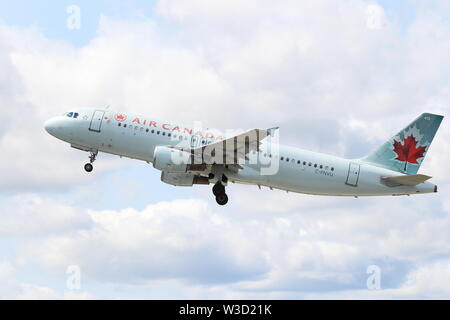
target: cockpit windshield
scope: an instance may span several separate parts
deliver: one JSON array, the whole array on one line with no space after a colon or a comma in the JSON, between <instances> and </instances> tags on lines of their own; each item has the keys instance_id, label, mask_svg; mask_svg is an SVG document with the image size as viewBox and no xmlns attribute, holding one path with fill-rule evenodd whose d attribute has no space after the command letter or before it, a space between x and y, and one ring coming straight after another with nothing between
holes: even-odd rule
<instances>
[{"instance_id":1,"label":"cockpit windshield","mask_svg":"<svg viewBox=\"0 0 450 320\"><path fill-rule=\"evenodd\" d=\"M78 118L79 114L80 113L73 112L69 112L65 114L64 115L70 118Z\"/></svg>"}]
</instances>

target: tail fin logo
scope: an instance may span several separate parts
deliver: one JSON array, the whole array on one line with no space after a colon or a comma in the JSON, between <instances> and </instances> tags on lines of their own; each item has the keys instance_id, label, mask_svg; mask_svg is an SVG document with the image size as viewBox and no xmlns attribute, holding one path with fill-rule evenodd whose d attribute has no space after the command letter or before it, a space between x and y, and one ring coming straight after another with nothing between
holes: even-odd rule
<instances>
[{"instance_id":1,"label":"tail fin logo","mask_svg":"<svg viewBox=\"0 0 450 320\"><path fill-rule=\"evenodd\" d=\"M407 163L415 164L419 164L417 160L424 157L426 150L426 146L421 146L417 147L417 142L415 137L412 134L403 139L403 144L400 139L400 142L394 139L393 144L393 150L398 156L394 159L405 163L404 171L407 171Z\"/></svg>"},{"instance_id":2,"label":"tail fin logo","mask_svg":"<svg viewBox=\"0 0 450 320\"><path fill-rule=\"evenodd\" d=\"M362 161L366 161L374 165L394 171L409 174L416 174L425 158L430 146L444 116L428 113L423 113L411 123L386 142L380 147L365 157L361 158Z\"/></svg>"}]
</instances>

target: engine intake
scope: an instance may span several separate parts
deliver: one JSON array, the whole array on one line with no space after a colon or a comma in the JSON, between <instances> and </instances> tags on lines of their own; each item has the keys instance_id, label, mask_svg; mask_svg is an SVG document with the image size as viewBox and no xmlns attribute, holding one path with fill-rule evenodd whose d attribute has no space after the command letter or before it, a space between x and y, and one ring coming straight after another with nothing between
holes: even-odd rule
<instances>
[{"instance_id":1,"label":"engine intake","mask_svg":"<svg viewBox=\"0 0 450 320\"><path fill-rule=\"evenodd\" d=\"M188 164L191 162L191 156L189 153L175 149L166 147L156 147L154 154L153 164L156 169L172 173L186 173Z\"/></svg>"},{"instance_id":2,"label":"engine intake","mask_svg":"<svg viewBox=\"0 0 450 320\"><path fill-rule=\"evenodd\" d=\"M190 171L204 171L206 168L206 164L193 164L193 157L191 153L172 148L161 146L155 148L153 159L153 165L156 169L170 173L186 173Z\"/></svg>"}]
</instances>

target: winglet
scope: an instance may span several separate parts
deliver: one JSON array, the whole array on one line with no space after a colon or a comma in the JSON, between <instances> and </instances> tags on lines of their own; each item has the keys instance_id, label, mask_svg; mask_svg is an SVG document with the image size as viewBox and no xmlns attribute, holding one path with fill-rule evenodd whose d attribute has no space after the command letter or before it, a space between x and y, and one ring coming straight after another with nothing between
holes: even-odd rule
<instances>
[{"instance_id":1,"label":"winglet","mask_svg":"<svg viewBox=\"0 0 450 320\"><path fill-rule=\"evenodd\" d=\"M270 128L266 130L267 134L267 135L274 136L272 135L276 132L275 131L279 130L280 127L272 127L274 128Z\"/></svg>"}]
</instances>

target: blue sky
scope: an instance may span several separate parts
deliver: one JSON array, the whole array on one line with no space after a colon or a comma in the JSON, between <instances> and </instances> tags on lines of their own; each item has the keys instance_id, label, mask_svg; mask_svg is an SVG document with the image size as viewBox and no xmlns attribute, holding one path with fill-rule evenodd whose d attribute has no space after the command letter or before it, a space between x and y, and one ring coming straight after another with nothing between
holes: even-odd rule
<instances>
[{"instance_id":1,"label":"blue sky","mask_svg":"<svg viewBox=\"0 0 450 320\"><path fill-rule=\"evenodd\" d=\"M261 1L186 1L176 0L146 1L22 1L0 2L0 104L9 126L0 128L0 148L14 157L2 157L0 164L0 298L412 298L448 298L450 291L449 203L444 194L450 190L447 167L450 133L444 121L421 170L433 176L442 191L432 196L373 199L325 198L233 185L229 187L230 204L218 208L208 187L177 188L161 183L160 173L147 163L100 154L92 175L82 172L88 155L58 142L43 131L42 122L73 107L105 105L158 118L192 121L199 120L222 129L281 125L282 143L345 157L359 157L378 146L423 111L447 115L450 89L448 81L450 48L449 8L445 1L318 1L312 6L305 3ZM382 291L366 290L366 267L373 264L382 267ZM80 265L82 273L82 288L71 292L66 286L68 265ZM68 5L78 5L81 10L81 30L70 30L66 26ZM28 125L22 130L25 116Z\"/></svg>"},{"instance_id":2,"label":"blue sky","mask_svg":"<svg viewBox=\"0 0 450 320\"><path fill-rule=\"evenodd\" d=\"M7 1L0 1L0 9L2 13L0 17L4 23L17 26L26 27L34 26L40 29L45 36L51 39L57 39L69 42L76 46L82 46L87 44L97 33L99 20L102 15L117 19L151 19L157 21L165 20L159 16L154 12L156 0L133 0L124 2L116 0L98 0L94 1L82 0L64 0L58 1L44 0L37 2L32 2L24 0L19 0L12 3ZM401 25L406 26L413 20L417 12L417 8L422 6L420 2L403 0L401 1L388 1L382 0L377 2L384 7L388 16L395 17ZM79 6L82 11L82 27L78 30L70 30L66 27L66 23L68 15L66 12L67 8L72 5ZM427 1L427 7L438 7L439 1Z\"/></svg>"},{"instance_id":3,"label":"blue sky","mask_svg":"<svg viewBox=\"0 0 450 320\"><path fill-rule=\"evenodd\" d=\"M14 2L0 1L1 18L3 22L7 24L25 27L34 26L38 28L50 39L58 39L70 42L76 46L82 46L88 43L96 34L99 20L101 15L112 17L119 19L137 19L147 17L153 18L153 9L155 1L135 0L123 2L114 0L99 0L93 1L85 0L71 1L67 0L57 1L45 0L37 2L33 1L20 0ZM66 11L70 5L79 6L82 11L82 28L78 30L70 30L66 27L66 23L68 15Z\"/></svg>"}]
</instances>

